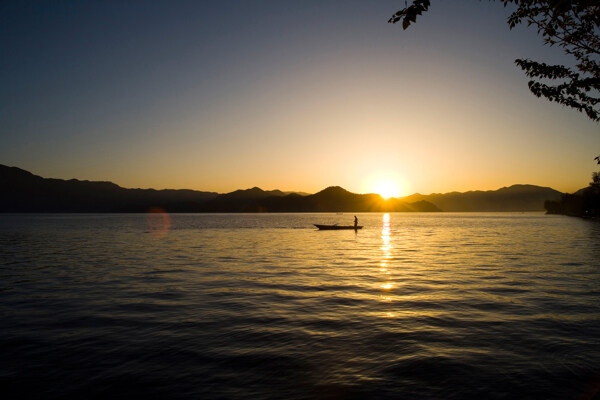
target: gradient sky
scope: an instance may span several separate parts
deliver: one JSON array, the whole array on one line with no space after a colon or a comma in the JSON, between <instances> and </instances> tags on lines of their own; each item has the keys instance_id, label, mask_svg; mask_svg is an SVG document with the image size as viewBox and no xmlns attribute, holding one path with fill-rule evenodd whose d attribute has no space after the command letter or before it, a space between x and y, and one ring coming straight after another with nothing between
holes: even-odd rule
<instances>
[{"instance_id":1,"label":"gradient sky","mask_svg":"<svg viewBox=\"0 0 600 400\"><path fill-rule=\"evenodd\" d=\"M314 192L335 184L357 193L373 192L377 180L391 180L402 186L402 194L496 189L518 183L529 183L571 192L587 185L597 167L593 158L600 153L600 126L578 112L532 96L527 87L527 79L513 62L518 57L553 63L570 63L558 48L545 47L533 29L522 27L510 31L505 21L511 10L497 3L471 1L433 1L432 9L407 31L386 21L405 1L271 1L4 1L0 5L0 163L22 168L45 177L112 181L124 187L185 188L222 192L251 187Z\"/></svg>"}]
</instances>

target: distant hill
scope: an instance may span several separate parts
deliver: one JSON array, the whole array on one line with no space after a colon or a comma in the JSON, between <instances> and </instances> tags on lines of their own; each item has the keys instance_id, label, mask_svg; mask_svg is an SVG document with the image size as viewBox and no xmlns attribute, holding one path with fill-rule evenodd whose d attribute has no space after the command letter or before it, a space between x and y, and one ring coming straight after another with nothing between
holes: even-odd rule
<instances>
[{"instance_id":1,"label":"distant hill","mask_svg":"<svg viewBox=\"0 0 600 400\"><path fill-rule=\"evenodd\" d=\"M418 201L413 203L409 203L396 199L392 199L385 202L379 194L358 194L352 193L338 186L331 186L315 194L303 196L294 193L284 196L269 196L253 203L250 209L246 208L245 211L291 212L375 212L392 211L405 212L418 211L422 212L437 211L442 211L432 204L424 201Z\"/></svg>"},{"instance_id":2,"label":"distant hill","mask_svg":"<svg viewBox=\"0 0 600 400\"><path fill-rule=\"evenodd\" d=\"M560 199L562 193L551 188L532 185L515 185L508 187L504 187L498 190L482 191L454 192L442 194L437 193L428 195L415 194L401 199L408 202L422 200L427 201L448 212L464 212L519 211L544 211L544 202L548 200L552 201Z\"/></svg>"},{"instance_id":3,"label":"distant hill","mask_svg":"<svg viewBox=\"0 0 600 400\"><path fill-rule=\"evenodd\" d=\"M126 189L110 182L104 182L82 181L74 179L68 180L42 178L22 169L0 165L0 212L144 212L153 207L160 207L174 212L199 210L199 205L215 197L218 193L185 190Z\"/></svg>"},{"instance_id":4,"label":"distant hill","mask_svg":"<svg viewBox=\"0 0 600 400\"><path fill-rule=\"evenodd\" d=\"M0 165L0 212L145 212L153 207L159 207L171 212L291 212L386 211L440 211L436 206L425 201L409 203L396 199L385 201L377 194L357 194L349 192L340 187L330 187L313 195L303 195L293 192L285 193L279 190L265 191L257 187L225 194L188 190L125 189L111 182L96 182L42 178L22 169Z\"/></svg>"},{"instance_id":5,"label":"distant hill","mask_svg":"<svg viewBox=\"0 0 600 400\"><path fill-rule=\"evenodd\" d=\"M225 194L221 194L207 201L202 205L201 210L205 212L256 212L263 211L261 205L264 200L270 197L274 197L276 198L285 196L285 193L278 190L264 191L257 187L252 187L254 188L243 190L237 190L233 192Z\"/></svg>"},{"instance_id":6,"label":"distant hill","mask_svg":"<svg viewBox=\"0 0 600 400\"><path fill-rule=\"evenodd\" d=\"M292 192L284 192L277 190L265 191L257 187L224 194L190 190L127 189L110 182L101 182L42 178L22 169L0 165L0 212L144 212L153 207L160 207L169 212L426 212L451 211L542 211L546 200L559 200L561 193L550 188L528 185L516 185L494 191L479 191L426 195L416 194L407 197L384 200L377 194L360 194L352 193L338 186L331 186L317 193L308 195Z\"/></svg>"}]
</instances>

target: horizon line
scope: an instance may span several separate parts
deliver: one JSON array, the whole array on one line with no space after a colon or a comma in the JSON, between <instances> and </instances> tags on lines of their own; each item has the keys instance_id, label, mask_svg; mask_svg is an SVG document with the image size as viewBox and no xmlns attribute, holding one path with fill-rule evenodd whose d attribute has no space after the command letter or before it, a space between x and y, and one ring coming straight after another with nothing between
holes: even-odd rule
<instances>
[{"instance_id":1,"label":"horizon line","mask_svg":"<svg viewBox=\"0 0 600 400\"><path fill-rule=\"evenodd\" d=\"M528 183L517 183L500 187L496 189L472 189L463 191L453 190L445 192L432 192L427 194L416 192L408 195L393 197L385 197L378 193L372 192L358 193L347 189L339 185L330 185L313 193L302 190L285 190L277 188L273 189L264 189L256 185L243 189L239 188L226 192L221 192L202 189L182 188L170 188L166 187L160 189L152 187L126 187L109 180L95 180L72 178L67 179L63 178L54 178L41 176L19 167L0 164L0 166L17 169L43 179L54 179L66 181L73 181L99 183L108 183L113 184L123 189L136 190L152 190L156 191L171 190L183 190L210 193L215 193L219 195L229 194L238 191L252 190L256 188L264 192L279 191L288 194L297 193L295 194L313 195L332 187L338 187L351 193L361 195L378 195L387 200L392 199L401 199L416 195L427 196L439 194L464 193L475 192L491 192L516 186L533 186L543 188L551 189L561 193L570 193L561 191L548 186L544 186Z\"/></svg>"}]
</instances>

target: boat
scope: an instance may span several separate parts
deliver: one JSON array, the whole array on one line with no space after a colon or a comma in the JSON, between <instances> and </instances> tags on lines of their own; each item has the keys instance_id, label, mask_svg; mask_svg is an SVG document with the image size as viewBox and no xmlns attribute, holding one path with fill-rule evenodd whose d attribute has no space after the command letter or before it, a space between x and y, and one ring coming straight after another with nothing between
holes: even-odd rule
<instances>
[{"instance_id":1,"label":"boat","mask_svg":"<svg viewBox=\"0 0 600 400\"><path fill-rule=\"evenodd\" d=\"M341 225L329 225L313 224L320 230L356 230L361 229L364 227L362 226L357 226L351 225L347 226Z\"/></svg>"}]
</instances>

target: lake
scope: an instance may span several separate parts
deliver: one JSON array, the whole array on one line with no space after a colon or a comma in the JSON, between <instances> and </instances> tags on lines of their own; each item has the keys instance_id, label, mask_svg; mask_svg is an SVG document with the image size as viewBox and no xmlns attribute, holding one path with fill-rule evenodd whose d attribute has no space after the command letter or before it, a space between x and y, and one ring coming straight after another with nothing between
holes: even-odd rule
<instances>
[{"instance_id":1,"label":"lake","mask_svg":"<svg viewBox=\"0 0 600 400\"><path fill-rule=\"evenodd\" d=\"M354 214L152 214L0 214L0 386L3 399L8 398L328 399L600 399L600 222L534 213L435 213L357 214L362 231L317 231L312 223L352 225Z\"/></svg>"}]
</instances>

